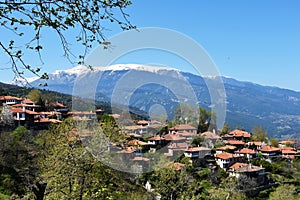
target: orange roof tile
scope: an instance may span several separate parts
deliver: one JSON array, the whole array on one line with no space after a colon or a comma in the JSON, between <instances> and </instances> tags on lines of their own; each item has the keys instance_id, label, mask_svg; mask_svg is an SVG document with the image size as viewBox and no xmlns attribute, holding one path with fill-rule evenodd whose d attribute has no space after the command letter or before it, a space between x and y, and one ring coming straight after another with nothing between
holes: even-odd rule
<instances>
[{"instance_id":1,"label":"orange roof tile","mask_svg":"<svg viewBox=\"0 0 300 200\"><path fill-rule=\"evenodd\" d=\"M239 151L238 152L238 153L247 154L256 154L256 152L254 150L246 148L244 148Z\"/></svg>"},{"instance_id":2,"label":"orange roof tile","mask_svg":"<svg viewBox=\"0 0 300 200\"><path fill-rule=\"evenodd\" d=\"M214 157L219 158L225 160L232 158L238 158L242 156L235 155L230 153L224 152L219 154L218 154Z\"/></svg>"},{"instance_id":3,"label":"orange roof tile","mask_svg":"<svg viewBox=\"0 0 300 200\"><path fill-rule=\"evenodd\" d=\"M26 113L30 115L38 115L39 113L33 111L27 110L25 110Z\"/></svg>"},{"instance_id":4,"label":"orange roof tile","mask_svg":"<svg viewBox=\"0 0 300 200\"><path fill-rule=\"evenodd\" d=\"M25 111L24 112L22 108L11 108L11 111L14 113L24 113Z\"/></svg>"},{"instance_id":5,"label":"orange roof tile","mask_svg":"<svg viewBox=\"0 0 300 200\"><path fill-rule=\"evenodd\" d=\"M237 130L234 130L228 133L230 135L234 135L232 136L239 137L250 138L251 136L251 134L245 131L240 130L236 129Z\"/></svg>"},{"instance_id":6,"label":"orange roof tile","mask_svg":"<svg viewBox=\"0 0 300 200\"><path fill-rule=\"evenodd\" d=\"M178 150L186 150L188 148L188 144L183 142L184 143L174 143L170 144L167 148L169 149Z\"/></svg>"},{"instance_id":7,"label":"orange roof tile","mask_svg":"<svg viewBox=\"0 0 300 200\"><path fill-rule=\"evenodd\" d=\"M165 140L165 138L160 136L154 136L150 138L149 137L148 141L158 141Z\"/></svg>"},{"instance_id":8,"label":"orange roof tile","mask_svg":"<svg viewBox=\"0 0 300 200\"><path fill-rule=\"evenodd\" d=\"M244 145L245 143L245 142L238 140L229 140L225 143L232 145Z\"/></svg>"},{"instance_id":9,"label":"orange roof tile","mask_svg":"<svg viewBox=\"0 0 300 200\"><path fill-rule=\"evenodd\" d=\"M127 144L132 146L136 145L140 145L143 146L144 145L148 145L148 143L140 141L141 140L138 140L134 139L136 140L132 140L128 142L127 143Z\"/></svg>"},{"instance_id":10,"label":"orange roof tile","mask_svg":"<svg viewBox=\"0 0 300 200\"><path fill-rule=\"evenodd\" d=\"M236 169L242 167L248 166L248 164L246 163L242 163L238 162L234 164L229 167L229 169Z\"/></svg>"},{"instance_id":11,"label":"orange roof tile","mask_svg":"<svg viewBox=\"0 0 300 200\"><path fill-rule=\"evenodd\" d=\"M250 142L249 145L261 146L262 144L262 142L258 141L252 141L254 142Z\"/></svg>"},{"instance_id":12,"label":"orange roof tile","mask_svg":"<svg viewBox=\"0 0 300 200\"><path fill-rule=\"evenodd\" d=\"M1 95L0 100L21 100L23 99L13 96L2 96Z\"/></svg>"},{"instance_id":13,"label":"orange roof tile","mask_svg":"<svg viewBox=\"0 0 300 200\"><path fill-rule=\"evenodd\" d=\"M188 152L195 152L206 151L210 151L211 149L210 148L202 147L190 147L185 151Z\"/></svg>"},{"instance_id":14,"label":"orange roof tile","mask_svg":"<svg viewBox=\"0 0 300 200\"><path fill-rule=\"evenodd\" d=\"M250 164L240 163L235 163L235 164L230 167L229 166L229 171L233 172L242 173L246 173L257 172L263 170L264 170L264 168Z\"/></svg>"},{"instance_id":15,"label":"orange roof tile","mask_svg":"<svg viewBox=\"0 0 300 200\"><path fill-rule=\"evenodd\" d=\"M216 148L216 150L224 151L228 149L231 150L233 150L237 148L236 146L235 146L228 145L224 146Z\"/></svg>"},{"instance_id":16,"label":"orange roof tile","mask_svg":"<svg viewBox=\"0 0 300 200\"><path fill-rule=\"evenodd\" d=\"M184 137L192 137L196 135L195 133L191 133L186 131L181 132L183 133L175 133L178 135Z\"/></svg>"},{"instance_id":17,"label":"orange roof tile","mask_svg":"<svg viewBox=\"0 0 300 200\"><path fill-rule=\"evenodd\" d=\"M185 140L185 138L183 137L177 136L179 135L171 134L167 134L165 135L164 136L165 140L172 141L178 141Z\"/></svg>"},{"instance_id":18,"label":"orange roof tile","mask_svg":"<svg viewBox=\"0 0 300 200\"><path fill-rule=\"evenodd\" d=\"M263 152L269 152L280 151L280 148L275 147L271 146L265 146L259 149L259 150Z\"/></svg>"},{"instance_id":19,"label":"orange roof tile","mask_svg":"<svg viewBox=\"0 0 300 200\"><path fill-rule=\"evenodd\" d=\"M292 150L282 150L282 154L291 154L292 155L297 154L297 152Z\"/></svg>"},{"instance_id":20,"label":"orange roof tile","mask_svg":"<svg viewBox=\"0 0 300 200\"><path fill-rule=\"evenodd\" d=\"M28 99L23 99L22 102L24 104L34 104L34 102L32 100Z\"/></svg>"},{"instance_id":21,"label":"orange roof tile","mask_svg":"<svg viewBox=\"0 0 300 200\"><path fill-rule=\"evenodd\" d=\"M212 139L217 140L215 139L220 139L222 138L218 135L212 132L208 131L200 134L202 135L202 136L207 139Z\"/></svg>"}]
</instances>

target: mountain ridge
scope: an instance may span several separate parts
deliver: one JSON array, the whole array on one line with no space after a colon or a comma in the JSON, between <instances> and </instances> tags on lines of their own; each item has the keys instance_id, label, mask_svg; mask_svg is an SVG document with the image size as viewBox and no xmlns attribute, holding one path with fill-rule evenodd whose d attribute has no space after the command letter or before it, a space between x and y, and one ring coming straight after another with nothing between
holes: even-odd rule
<instances>
[{"instance_id":1,"label":"mountain ridge","mask_svg":"<svg viewBox=\"0 0 300 200\"><path fill-rule=\"evenodd\" d=\"M226 77L221 77L225 88L227 99L227 114L226 121L232 126L241 126L250 131L254 125L260 125L269 130L272 136L280 137L281 135L300 134L300 93L292 90L271 86L266 86L246 81L239 81L235 79ZM178 80L183 83L188 82L193 89L198 99L201 106L208 108L211 106L211 101L207 86L207 82L212 81L218 77L202 77L186 72L182 72L176 69L154 66L123 64L104 67L95 67L91 70L86 68L79 67L69 71L63 70L57 71L53 74L49 74L48 86L47 89L72 94L74 81L85 74L90 80L94 79L99 81L95 91L108 101L112 98L114 90L120 81L129 74L129 71L136 74L131 81L139 78L152 77L156 80L164 79L171 86L178 88ZM138 88L130 97L130 105L146 111L151 108L151 104L160 104L165 106L166 113L178 106L176 96L169 91L162 85L160 87L150 84L146 87ZM37 80L32 82L33 85L38 85L42 80ZM77 72L84 69L83 74ZM124 90L128 89L124 85Z\"/></svg>"}]
</instances>

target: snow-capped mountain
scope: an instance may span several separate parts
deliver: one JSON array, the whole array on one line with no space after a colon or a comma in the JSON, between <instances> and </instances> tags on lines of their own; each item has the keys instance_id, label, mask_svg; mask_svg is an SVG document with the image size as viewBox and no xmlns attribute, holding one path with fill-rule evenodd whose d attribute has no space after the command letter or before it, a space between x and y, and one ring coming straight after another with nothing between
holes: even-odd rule
<instances>
[{"instance_id":1,"label":"snow-capped mountain","mask_svg":"<svg viewBox=\"0 0 300 200\"><path fill-rule=\"evenodd\" d=\"M121 104L128 103L132 106L148 112L153 108L153 105L163 108L168 116L179 104L186 103L193 100L193 95L195 96L198 104L207 108L214 107L211 98L212 91L208 89L207 84L213 84L221 77L203 77L171 68L155 66L149 66L134 64L119 64L105 67L94 67L91 69L84 66L78 66L74 68L66 70L57 70L49 75L48 85L45 89L82 96L90 97L102 101L112 102L117 101ZM291 134L300 133L300 93L294 91L282 89L274 87L263 86L248 82L243 82L230 78L222 77L226 92L226 97L227 112L226 121L233 127L240 126L250 131L254 125L260 125L267 129L272 136L278 136L284 134ZM36 86L40 83L44 83L44 80L35 80L31 84Z\"/></svg>"}]
</instances>

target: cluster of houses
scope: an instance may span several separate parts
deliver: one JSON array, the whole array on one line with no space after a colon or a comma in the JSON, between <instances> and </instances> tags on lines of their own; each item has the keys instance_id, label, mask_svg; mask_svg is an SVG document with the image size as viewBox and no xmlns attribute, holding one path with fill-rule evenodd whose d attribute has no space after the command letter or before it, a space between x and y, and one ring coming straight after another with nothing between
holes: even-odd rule
<instances>
[{"instance_id":1,"label":"cluster of houses","mask_svg":"<svg viewBox=\"0 0 300 200\"><path fill-rule=\"evenodd\" d=\"M220 136L214 132L197 133L197 128L187 124L181 124L168 128L162 123L158 121L151 121L141 120L135 121L134 125L120 127L120 133L126 137L126 142L121 145L110 144L116 147L117 153L123 155L129 160L139 163L147 163L151 162L151 158L145 157L145 153L161 153L164 157L174 158L183 155L188 158L193 163L200 161L206 163L211 169L216 168L221 168L225 170L232 176L238 177L244 175L255 177L264 177L265 173L263 166L255 166L249 163L251 160L261 156L267 159L273 157L279 157L288 161L300 156L300 152L296 150L297 143L293 141L280 141L278 147L271 146L269 143L251 140L251 134L242 130L234 130L224 135ZM16 126L21 125L31 128L38 127L39 129L47 127L52 123L60 123L63 118L72 117L76 120L96 120L98 115L102 115L104 111L100 109L93 112L70 112L67 106L62 103L57 102L52 106L53 110L49 111L45 111L41 106L37 105L31 100L27 98L21 98L10 96L0 96L0 106L7 105L12 112L14 121ZM200 134L204 140L201 145L192 146L193 139ZM181 163L174 163L174 167L178 170L185 166ZM120 115L114 113L112 116L117 121ZM91 135L88 131L85 136L89 137ZM215 146L217 143L222 145Z\"/></svg>"},{"instance_id":2,"label":"cluster of houses","mask_svg":"<svg viewBox=\"0 0 300 200\"><path fill-rule=\"evenodd\" d=\"M31 100L27 98L21 98L13 96L0 96L0 107L7 106L12 113L15 125L16 127L21 125L26 127L30 129L41 129L48 128L51 123L61 123L61 119L68 117L72 117L77 120L91 120L96 119L98 115L103 113L103 110L97 110L94 112L70 112L68 107L62 103L59 102L53 103L53 105L48 106L48 110L41 106L36 104Z\"/></svg>"},{"instance_id":3,"label":"cluster of houses","mask_svg":"<svg viewBox=\"0 0 300 200\"><path fill-rule=\"evenodd\" d=\"M267 160L271 160L270 158L278 157L290 161L295 158L300 156L300 152L296 150L297 143L294 141L280 141L278 147L272 146L268 143L251 140L251 134L242 130L234 130L225 135L221 136L213 132L209 132L200 133L203 139L202 145L192 146L193 138L197 135L197 129L191 125L185 124L180 124L170 128L166 134L159 134L145 139L143 135L147 134L147 130L153 126L152 122L139 121L136 126L126 126L121 130L126 133L128 141L118 153L126 154L127 159L137 160L140 162L151 162L151 159L143 157L144 153L149 152L155 152L160 151L165 157L178 157L178 155L183 155L188 158L190 158L191 163L201 161L206 163L211 169L221 168L227 171L230 176L240 177L244 175L257 178L260 182L264 182L265 170L262 166L256 166L251 164L251 160L259 157L263 157ZM178 163L174 164L175 169L181 169L185 165ZM215 147L215 143L224 144L223 146ZM153 123L158 124L158 122Z\"/></svg>"}]
</instances>

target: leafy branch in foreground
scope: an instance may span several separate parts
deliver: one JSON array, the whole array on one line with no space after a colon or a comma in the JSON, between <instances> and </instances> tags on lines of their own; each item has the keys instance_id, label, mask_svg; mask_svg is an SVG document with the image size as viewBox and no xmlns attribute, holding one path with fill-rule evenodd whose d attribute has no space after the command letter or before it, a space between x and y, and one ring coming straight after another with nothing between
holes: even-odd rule
<instances>
[{"instance_id":1,"label":"leafy branch in foreground","mask_svg":"<svg viewBox=\"0 0 300 200\"><path fill-rule=\"evenodd\" d=\"M74 59L79 59L79 64L83 64L88 50L92 48L93 44L101 44L107 49L111 43L106 40L104 33L106 29L104 24L109 23L115 23L123 30L135 29L128 19L129 15L124 10L127 6L131 5L131 1L123 0L98 0L84 1L76 0L72 1L60 0L50 0L46 1L36 0L14 0L6 1L0 0L0 31L7 35L11 33L9 41L0 41L0 49L2 49L4 54L8 57L11 64L11 68L15 75L15 78L20 78L24 79L24 71L28 71L37 76L43 79L48 79L47 73L42 73L40 67L33 66L26 62L23 56L33 51L38 57L43 66L42 53L43 48L41 34L43 30L48 31L53 29L60 41L65 56L72 64ZM70 46L72 39L83 46L83 53L77 57L72 51ZM72 38L72 34L68 34L67 30L77 30L77 35ZM18 43L27 38L32 38L23 44Z\"/></svg>"}]
</instances>

